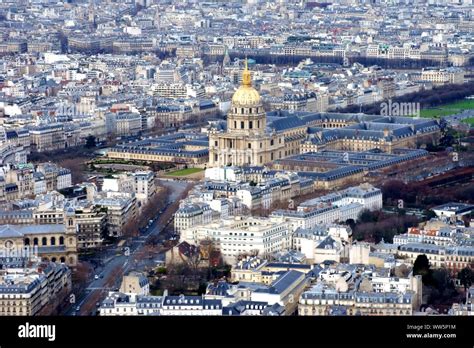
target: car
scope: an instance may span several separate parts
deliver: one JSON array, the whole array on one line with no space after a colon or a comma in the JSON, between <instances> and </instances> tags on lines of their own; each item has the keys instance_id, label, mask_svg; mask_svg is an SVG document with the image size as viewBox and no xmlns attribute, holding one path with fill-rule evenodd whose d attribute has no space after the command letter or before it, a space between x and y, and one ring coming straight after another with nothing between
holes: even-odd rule
<instances>
[{"instance_id":1,"label":"car","mask_svg":"<svg viewBox=\"0 0 474 348\"><path fill-rule=\"evenodd\" d=\"M76 309L76 311L80 311L81 307L79 306L77 306Z\"/></svg>"},{"instance_id":2,"label":"car","mask_svg":"<svg viewBox=\"0 0 474 348\"><path fill-rule=\"evenodd\" d=\"M94 278L96 280L100 279L99 278L99 275L95 275Z\"/></svg>"}]
</instances>

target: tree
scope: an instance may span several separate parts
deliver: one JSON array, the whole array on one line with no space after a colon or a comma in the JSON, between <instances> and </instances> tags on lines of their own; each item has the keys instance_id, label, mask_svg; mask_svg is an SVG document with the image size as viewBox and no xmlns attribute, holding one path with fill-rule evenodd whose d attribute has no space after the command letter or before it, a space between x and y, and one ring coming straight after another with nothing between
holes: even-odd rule
<instances>
[{"instance_id":1,"label":"tree","mask_svg":"<svg viewBox=\"0 0 474 348\"><path fill-rule=\"evenodd\" d=\"M371 210L365 209L360 213L358 219L360 223L377 222L377 218L376 213L369 211Z\"/></svg>"},{"instance_id":2,"label":"tree","mask_svg":"<svg viewBox=\"0 0 474 348\"><path fill-rule=\"evenodd\" d=\"M426 255L422 254L417 257L414 264L413 269L413 274L416 275L421 275L425 278L430 272L430 264L428 259Z\"/></svg>"},{"instance_id":3,"label":"tree","mask_svg":"<svg viewBox=\"0 0 474 348\"><path fill-rule=\"evenodd\" d=\"M138 218L136 217L134 217L130 219L129 220L122 228L122 235L127 238L131 237L135 237L139 235L138 226Z\"/></svg>"},{"instance_id":4,"label":"tree","mask_svg":"<svg viewBox=\"0 0 474 348\"><path fill-rule=\"evenodd\" d=\"M96 146L96 138L92 135L90 135L86 137L86 141L85 146L87 148L92 148Z\"/></svg>"},{"instance_id":5,"label":"tree","mask_svg":"<svg viewBox=\"0 0 474 348\"><path fill-rule=\"evenodd\" d=\"M404 182L397 180L389 180L391 181L387 181L383 184L382 189L383 197L386 199L396 200L397 199L403 198L402 195L406 190L406 185Z\"/></svg>"},{"instance_id":6,"label":"tree","mask_svg":"<svg viewBox=\"0 0 474 348\"><path fill-rule=\"evenodd\" d=\"M431 292L430 296L429 303L436 304L451 304L456 301L459 295L455 288L454 283L452 279L448 270L443 268L430 271L430 280L429 287L431 288Z\"/></svg>"},{"instance_id":7,"label":"tree","mask_svg":"<svg viewBox=\"0 0 474 348\"><path fill-rule=\"evenodd\" d=\"M470 288L473 283L473 280L474 276L473 272L469 267L465 267L458 273L458 277L457 277L460 281L461 285L463 285L465 291L467 292L467 289Z\"/></svg>"},{"instance_id":8,"label":"tree","mask_svg":"<svg viewBox=\"0 0 474 348\"><path fill-rule=\"evenodd\" d=\"M345 223L347 225L352 229L350 230L354 230L356 226L356 221L355 223L354 219L350 218L352 219L347 219Z\"/></svg>"}]
</instances>

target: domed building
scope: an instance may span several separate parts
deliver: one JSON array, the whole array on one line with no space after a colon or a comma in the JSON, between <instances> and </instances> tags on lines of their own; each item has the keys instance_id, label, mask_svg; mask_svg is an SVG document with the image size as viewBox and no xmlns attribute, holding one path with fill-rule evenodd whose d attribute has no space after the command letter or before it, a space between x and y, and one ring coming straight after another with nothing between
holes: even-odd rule
<instances>
[{"instance_id":1,"label":"domed building","mask_svg":"<svg viewBox=\"0 0 474 348\"><path fill-rule=\"evenodd\" d=\"M263 165L277 159L284 158L285 139L283 134L278 134L271 130L267 129L266 114L258 91L252 85L251 74L246 63L242 78L242 84L234 94L232 100L232 104L227 117L227 128L226 132L220 133L211 133L209 137L209 163L210 167L233 165L237 166L254 165Z\"/></svg>"}]
</instances>

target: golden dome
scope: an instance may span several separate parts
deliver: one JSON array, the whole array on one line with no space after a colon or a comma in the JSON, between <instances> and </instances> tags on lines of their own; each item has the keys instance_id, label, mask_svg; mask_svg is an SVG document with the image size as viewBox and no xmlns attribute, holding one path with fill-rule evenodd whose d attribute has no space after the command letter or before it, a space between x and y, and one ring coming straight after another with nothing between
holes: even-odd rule
<instances>
[{"instance_id":1,"label":"golden dome","mask_svg":"<svg viewBox=\"0 0 474 348\"><path fill-rule=\"evenodd\" d=\"M237 90L234 94L232 98L232 104L240 106L252 106L261 105L260 96L257 90L252 86L251 79L251 74L248 68L247 63L247 59L245 62L245 68L243 72L242 79L242 84Z\"/></svg>"}]
</instances>

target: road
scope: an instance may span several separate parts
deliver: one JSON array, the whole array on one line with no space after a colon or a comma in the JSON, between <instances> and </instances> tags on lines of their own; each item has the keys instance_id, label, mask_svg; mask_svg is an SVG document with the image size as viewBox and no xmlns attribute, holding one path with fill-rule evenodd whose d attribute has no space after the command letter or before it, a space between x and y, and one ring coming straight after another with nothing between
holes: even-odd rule
<instances>
[{"instance_id":1,"label":"road","mask_svg":"<svg viewBox=\"0 0 474 348\"><path fill-rule=\"evenodd\" d=\"M155 235L159 235L164 228L170 221L159 222L157 218L161 215L159 211L153 224L143 233L138 237L130 238L124 246L120 248L115 245L110 246L101 251L100 256L100 263L95 270L94 278L87 283L85 290L75 296L74 300L63 313L66 315L92 315L84 312L83 307L91 307L89 302L94 300L97 296L97 291L104 292L100 295L101 299L108 291L118 290L121 280L121 274L126 274L133 266L133 258L141 251L149 237ZM188 182L184 181L162 181L161 184L169 188L170 192L165 209L161 213L168 213L167 209L174 209L171 205L181 196L186 189ZM113 279L113 284L108 286L110 279ZM99 279L94 279L96 274ZM77 311L78 306L81 310Z\"/></svg>"},{"instance_id":2,"label":"road","mask_svg":"<svg viewBox=\"0 0 474 348\"><path fill-rule=\"evenodd\" d=\"M469 110L464 110L458 113L452 115L441 117L451 126L455 126L460 124L463 120L474 117L474 109L467 109Z\"/></svg>"}]
</instances>

